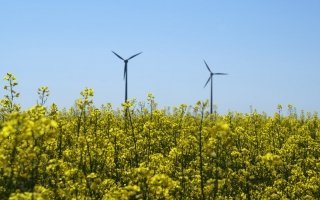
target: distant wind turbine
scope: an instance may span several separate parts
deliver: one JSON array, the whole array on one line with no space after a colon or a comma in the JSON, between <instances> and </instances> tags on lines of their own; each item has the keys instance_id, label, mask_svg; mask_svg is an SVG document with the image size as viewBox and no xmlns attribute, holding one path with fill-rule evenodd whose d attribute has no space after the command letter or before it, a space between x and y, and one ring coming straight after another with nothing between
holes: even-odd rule
<instances>
[{"instance_id":1,"label":"distant wind turbine","mask_svg":"<svg viewBox=\"0 0 320 200\"><path fill-rule=\"evenodd\" d=\"M204 87L206 87L206 86L211 79L211 93L210 108L210 112L212 115L212 102L213 104L212 99L212 79L213 75L229 75L225 73L212 73L206 62L205 61L203 62L207 65L206 66L208 69L210 73L210 76Z\"/></svg>"},{"instance_id":2,"label":"distant wind turbine","mask_svg":"<svg viewBox=\"0 0 320 200\"><path fill-rule=\"evenodd\" d=\"M114 54L122 60L123 60L125 64L124 68L124 72L125 86L125 103L127 100L127 79L128 75L127 64L129 60L142 53L142 52L139 53L134 55L127 59L124 59L120 56L114 52L112 51Z\"/></svg>"}]
</instances>

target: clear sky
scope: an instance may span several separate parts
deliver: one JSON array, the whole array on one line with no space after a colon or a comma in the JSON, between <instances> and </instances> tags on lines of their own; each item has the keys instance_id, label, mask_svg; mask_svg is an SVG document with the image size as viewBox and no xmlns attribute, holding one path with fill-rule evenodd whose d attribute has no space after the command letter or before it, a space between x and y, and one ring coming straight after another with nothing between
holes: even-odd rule
<instances>
[{"instance_id":1,"label":"clear sky","mask_svg":"<svg viewBox=\"0 0 320 200\"><path fill-rule=\"evenodd\" d=\"M191 1L186 0L142 1L86 1L82 0L72 1L13 1L0 1L0 76L5 76L7 72L12 72L18 79L17 91L21 93L21 97L16 100L24 110L34 105L37 99L37 87L48 86L50 90L50 96L46 105L57 103L60 109L64 107L68 108L74 104L74 100L80 98L80 93L86 86L95 90L94 102L97 107L108 102L112 103L115 109L124 101L125 83L123 77L124 63L110 51L114 51L122 57L127 58L139 52L144 52L128 62L128 99L136 98L140 101L146 101L147 93L153 93L160 108L167 106L177 106L183 103L193 105L199 100L203 101L210 98L210 84L204 89L209 73L203 61L205 60L213 72L229 73L229 76L213 76L213 103L218 105L218 112L224 114L229 111L250 112L250 104L260 112L264 111L272 115L277 111L277 105L282 104L286 115L286 107L289 103L301 110L310 111L320 111L320 77L320 0L299 1L295 0L245 1ZM1 88L0 96L8 93Z\"/></svg>"}]
</instances>

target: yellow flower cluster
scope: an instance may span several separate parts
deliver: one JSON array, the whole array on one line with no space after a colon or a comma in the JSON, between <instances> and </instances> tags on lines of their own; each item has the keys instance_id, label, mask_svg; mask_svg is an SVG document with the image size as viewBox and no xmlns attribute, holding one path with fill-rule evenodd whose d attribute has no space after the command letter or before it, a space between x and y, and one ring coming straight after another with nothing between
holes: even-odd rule
<instances>
[{"instance_id":1,"label":"yellow flower cluster","mask_svg":"<svg viewBox=\"0 0 320 200\"><path fill-rule=\"evenodd\" d=\"M15 111L20 111L21 108L20 105L13 103L14 98L19 98L20 94L21 93L17 93L14 89L14 87L18 85L18 82L16 81L16 77L11 74L13 73L7 73L7 74L4 78L4 80L8 81L9 84L4 86L4 90L8 90L10 93L9 95L5 95L4 98L5 99L0 100L0 113L3 120L7 117L8 113L14 112Z\"/></svg>"},{"instance_id":2,"label":"yellow flower cluster","mask_svg":"<svg viewBox=\"0 0 320 200\"><path fill-rule=\"evenodd\" d=\"M92 100L95 91L87 87L80 93L81 97L71 109L59 110L57 105L53 104L48 108L44 106L50 90L46 87L39 88L38 93L40 102L23 112L12 102L17 96L13 89L17 79L9 72L4 79L10 83L5 89L9 92L0 103L0 199L120 199L275 199L320 199L320 121L317 113L312 114L302 112L298 115L292 105L288 105L288 115L282 115L282 106L278 104L278 111L272 116L256 112L246 113L230 112L226 115L210 114L205 110L208 106L208 102L197 102L194 107L183 104L173 108L158 109L152 94L147 95L148 104L138 103L134 100L123 103L123 110L113 109L111 104L102 105L100 109L94 107Z\"/></svg>"}]
</instances>

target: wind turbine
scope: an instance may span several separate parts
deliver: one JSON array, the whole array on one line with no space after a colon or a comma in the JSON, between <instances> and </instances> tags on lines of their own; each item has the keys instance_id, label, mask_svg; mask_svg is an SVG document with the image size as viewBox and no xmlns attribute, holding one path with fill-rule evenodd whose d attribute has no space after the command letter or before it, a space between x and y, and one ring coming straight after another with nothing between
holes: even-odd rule
<instances>
[{"instance_id":1,"label":"wind turbine","mask_svg":"<svg viewBox=\"0 0 320 200\"><path fill-rule=\"evenodd\" d=\"M127 59L124 59L120 56L114 52L112 51L117 57L124 61L125 65L124 66L124 71L125 87L125 103L127 100L127 77L128 75L127 64L129 60L142 53L142 52L139 53L134 55Z\"/></svg>"},{"instance_id":2,"label":"wind turbine","mask_svg":"<svg viewBox=\"0 0 320 200\"><path fill-rule=\"evenodd\" d=\"M225 73L212 73L210 69L204 59L204 64L205 62L206 66L208 69L210 73L210 76L204 87L206 87L206 86L211 79L211 93L210 108L210 114L212 114L212 79L213 75L228 75Z\"/></svg>"}]
</instances>

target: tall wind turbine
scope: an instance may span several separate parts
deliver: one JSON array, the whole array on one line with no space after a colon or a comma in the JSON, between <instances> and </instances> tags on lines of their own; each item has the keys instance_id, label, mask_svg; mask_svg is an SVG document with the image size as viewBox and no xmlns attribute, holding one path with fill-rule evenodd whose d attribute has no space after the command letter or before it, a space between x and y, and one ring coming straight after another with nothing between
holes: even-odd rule
<instances>
[{"instance_id":1,"label":"tall wind turbine","mask_svg":"<svg viewBox=\"0 0 320 200\"><path fill-rule=\"evenodd\" d=\"M127 59L124 59L120 56L114 52L112 51L117 57L124 61L125 65L124 66L124 71L125 87L125 103L127 100L127 77L128 75L127 64L129 60L142 53L142 52L139 53L134 55Z\"/></svg>"},{"instance_id":2,"label":"tall wind turbine","mask_svg":"<svg viewBox=\"0 0 320 200\"><path fill-rule=\"evenodd\" d=\"M210 76L204 87L206 87L206 86L211 79L211 93L210 108L210 112L212 115L212 102L213 104L212 99L212 79L213 75L228 75L225 73L212 73L209 67L205 61L204 62L210 73Z\"/></svg>"}]
</instances>

